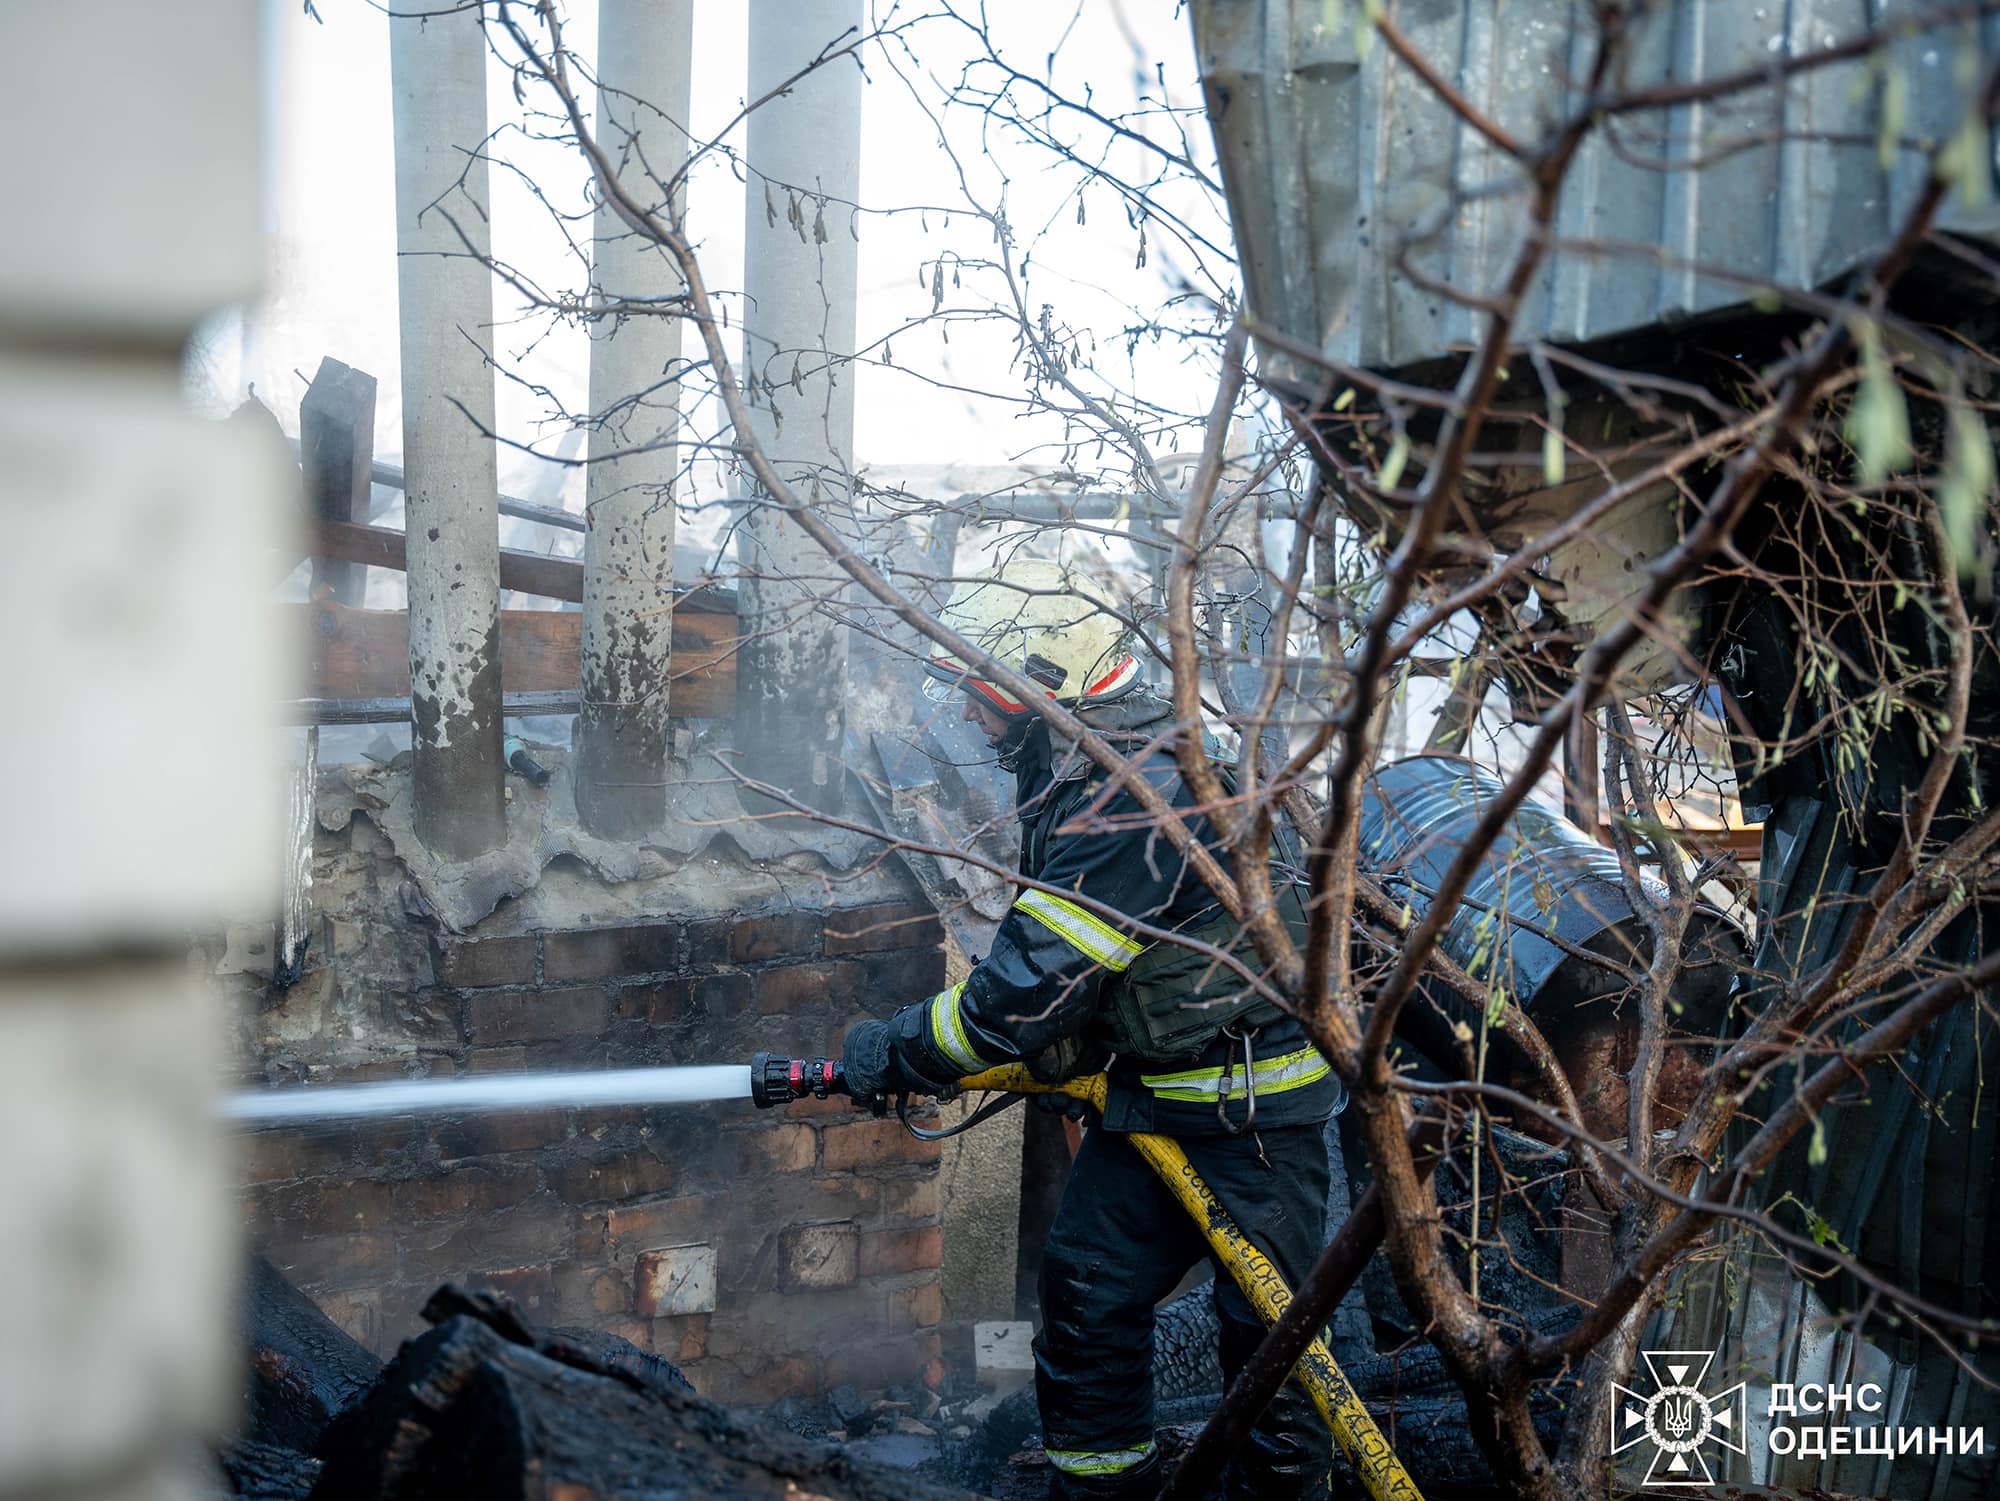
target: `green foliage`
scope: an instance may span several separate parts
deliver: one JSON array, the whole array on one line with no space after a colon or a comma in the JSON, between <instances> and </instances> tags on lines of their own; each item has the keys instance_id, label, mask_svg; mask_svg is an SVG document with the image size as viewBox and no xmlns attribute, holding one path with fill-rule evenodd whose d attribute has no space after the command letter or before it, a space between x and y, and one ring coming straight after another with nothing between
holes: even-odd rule
<instances>
[{"instance_id":1,"label":"green foliage","mask_svg":"<svg viewBox=\"0 0 2000 1501\"><path fill-rule=\"evenodd\" d=\"M1872 322L1860 322L1855 332L1861 351L1862 376L1850 406L1844 428L1845 437L1856 453L1861 484L1870 488L1881 484L1890 474L1909 468L1914 456L1906 398L1883 352L1879 332Z\"/></svg>"},{"instance_id":2,"label":"green foliage","mask_svg":"<svg viewBox=\"0 0 2000 1501\"><path fill-rule=\"evenodd\" d=\"M1959 395L1950 401L1948 442L1945 467L1938 484L1938 502L1946 538L1955 565L1962 574L1971 571L1976 557L1979 523L1993 495L1995 483L1995 461L1989 433L1979 413Z\"/></svg>"}]
</instances>

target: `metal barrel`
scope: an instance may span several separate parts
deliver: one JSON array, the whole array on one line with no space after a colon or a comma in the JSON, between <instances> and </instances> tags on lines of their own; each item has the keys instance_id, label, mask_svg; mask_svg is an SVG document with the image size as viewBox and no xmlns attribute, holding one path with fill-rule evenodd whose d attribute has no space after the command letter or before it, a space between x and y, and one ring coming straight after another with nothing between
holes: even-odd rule
<instances>
[{"instance_id":1,"label":"metal barrel","mask_svg":"<svg viewBox=\"0 0 2000 1501\"><path fill-rule=\"evenodd\" d=\"M1617 931L1624 939L1608 957L1637 957L1645 932L1624 893L1617 857L1573 824L1533 803L1523 803L1503 827L1475 874L1440 941L1445 953L1480 980L1498 979L1526 1009L1567 964L1584 963L1577 951ZM1419 755L1382 767L1365 783L1359 840L1361 859L1392 896L1425 913L1435 890L1504 784L1488 772L1457 756Z\"/></svg>"},{"instance_id":2,"label":"metal barrel","mask_svg":"<svg viewBox=\"0 0 2000 1501\"><path fill-rule=\"evenodd\" d=\"M1637 1012L1621 1003L1650 961L1650 933L1626 897L1616 855L1569 821L1533 803L1523 803L1501 828L1439 939L1442 950L1476 979L1502 987L1531 1015L1576 1077L1594 1041L1608 1048ZM1503 786L1493 775L1462 758L1426 753L1380 767L1364 785L1359 834L1359 859L1392 898L1425 913L1439 884ZM1741 938L1719 910L1703 905L1690 923L1673 1020L1681 1031L1708 1032L1720 1023ZM1425 992L1437 1005L1420 1009L1460 1020L1477 1016L1462 998L1434 985ZM1412 1041L1434 1058L1452 1048L1414 1016Z\"/></svg>"}]
</instances>

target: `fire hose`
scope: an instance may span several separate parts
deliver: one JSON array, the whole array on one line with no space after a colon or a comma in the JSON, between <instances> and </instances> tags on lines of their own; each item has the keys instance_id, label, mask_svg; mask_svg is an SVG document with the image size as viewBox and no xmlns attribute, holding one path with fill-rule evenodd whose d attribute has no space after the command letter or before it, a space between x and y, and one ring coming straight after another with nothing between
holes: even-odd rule
<instances>
[{"instance_id":1,"label":"fire hose","mask_svg":"<svg viewBox=\"0 0 2000 1501\"><path fill-rule=\"evenodd\" d=\"M1272 1263L1243 1233L1173 1139L1153 1133L1131 1133L1127 1138L1202 1230L1217 1257L1267 1325L1275 1323L1292 1301L1292 1291ZM1422 1501L1421 1494L1321 1337L1313 1339L1294 1368L1339 1447L1373 1501ZM1101 1072L1054 1084L1038 1081L1020 1064L988 1070L958 1081L961 1092L995 1092L1001 1097L982 1106L968 1120L944 1132L926 1132L910 1125L905 1096L897 1104L906 1128L926 1137L955 1134L1030 1094L1062 1093L1102 1111L1108 1083ZM761 1109L804 1098L849 1094L839 1061L790 1059L759 1053L751 1066L751 1096Z\"/></svg>"}]
</instances>

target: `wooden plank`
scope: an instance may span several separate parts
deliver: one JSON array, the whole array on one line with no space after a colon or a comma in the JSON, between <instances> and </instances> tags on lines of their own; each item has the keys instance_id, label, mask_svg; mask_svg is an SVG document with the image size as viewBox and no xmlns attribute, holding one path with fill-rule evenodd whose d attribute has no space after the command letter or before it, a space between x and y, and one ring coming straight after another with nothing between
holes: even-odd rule
<instances>
[{"instance_id":1,"label":"wooden plank","mask_svg":"<svg viewBox=\"0 0 2000 1501\"><path fill-rule=\"evenodd\" d=\"M1698 854L1726 852L1741 861L1755 862L1761 858L1763 825L1719 827L1709 826L1678 827L1676 831L1680 838ZM1610 826L1600 821L1597 832L1599 842L1608 848L1614 845Z\"/></svg>"},{"instance_id":2,"label":"wooden plank","mask_svg":"<svg viewBox=\"0 0 2000 1501\"><path fill-rule=\"evenodd\" d=\"M406 538L403 531L321 518L319 522L314 556L406 572ZM572 603L582 602L584 568L580 560L554 557L512 549L500 549L500 587Z\"/></svg>"},{"instance_id":3,"label":"wooden plank","mask_svg":"<svg viewBox=\"0 0 2000 1501\"><path fill-rule=\"evenodd\" d=\"M348 699L316 698L282 701L279 705L279 722L288 725L330 725L407 722L411 716L408 696ZM579 710L579 693L575 690L503 694L502 717L573 715Z\"/></svg>"},{"instance_id":4,"label":"wooden plank","mask_svg":"<svg viewBox=\"0 0 2000 1501\"><path fill-rule=\"evenodd\" d=\"M310 696L317 699L354 700L407 697L409 690L407 613L350 609L329 599L306 604L278 606L290 614L280 628L297 631L302 625L310 644ZM733 713L736 694L736 619L733 611L676 606L672 639L674 665L669 704L674 717L721 717ZM503 693L575 692L578 684L582 616L576 611L507 611L500 612Z\"/></svg>"},{"instance_id":5,"label":"wooden plank","mask_svg":"<svg viewBox=\"0 0 2000 1501\"><path fill-rule=\"evenodd\" d=\"M585 518L578 514L520 499L503 493L498 496L498 509L501 514L527 520L555 528L582 532L588 530ZM405 472L401 466L377 459L372 466L373 483L402 491L405 483Z\"/></svg>"},{"instance_id":6,"label":"wooden plank","mask_svg":"<svg viewBox=\"0 0 2000 1501\"><path fill-rule=\"evenodd\" d=\"M406 537L402 530L334 521L319 522L312 555L406 572ZM500 581L503 588L577 604L582 602L583 564L577 559L551 557L513 549L500 549ZM713 585L677 584L677 613L735 614L736 607L733 591Z\"/></svg>"}]
</instances>

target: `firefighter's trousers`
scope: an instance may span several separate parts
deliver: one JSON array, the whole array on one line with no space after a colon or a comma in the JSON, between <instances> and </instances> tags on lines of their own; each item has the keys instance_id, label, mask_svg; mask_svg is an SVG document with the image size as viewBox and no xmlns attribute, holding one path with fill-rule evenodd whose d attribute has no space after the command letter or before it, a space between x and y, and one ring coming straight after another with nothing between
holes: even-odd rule
<instances>
[{"instance_id":1,"label":"firefighter's trousers","mask_svg":"<svg viewBox=\"0 0 2000 1501\"><path fill-rule=\"evenodd\" d=\"M1124 1136L1096 1127L1086 1132L1046 1246L1039 1283L1043 1328L1035 1343L1038 1398L1056 1498L1119 1498L1157 1495L1162 1461L1153 1441L1154 1308L1211 1249L1197 1226ZM1193 1165L1237 1223L1293 1287L1304 1277L1322 1247L1329 1172L1324 1126L1318 1123L1178 1139ZM1283 1388L1224 1477L1224 1495L1282 1501L1328 1494L1331 1437L1304 1389L1292 1381ZM1215 1285L1224 1375L1232 1379L1265 1334L1264 1326L1225 1269L1217 1267Z\"/></svg>"}]
</instances>

